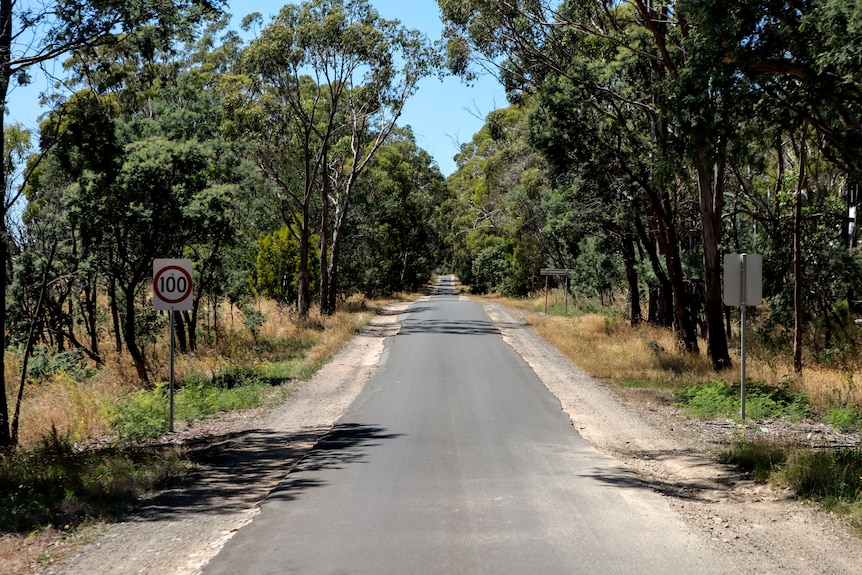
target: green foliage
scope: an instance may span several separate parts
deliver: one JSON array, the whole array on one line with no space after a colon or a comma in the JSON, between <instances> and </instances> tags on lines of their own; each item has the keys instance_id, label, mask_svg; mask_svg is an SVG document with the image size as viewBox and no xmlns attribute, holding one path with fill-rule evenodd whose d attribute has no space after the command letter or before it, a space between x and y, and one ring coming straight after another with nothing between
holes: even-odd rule
<instances>
[{"instance_id":1,"label":"green foliage","mask_svg":"<svg viewBox=\"0 0 862 575\"><path fill-rule=\"evenodd\" d=\"M507 248L504 242L498 242L488 246L479 252L472 265L471 284L471 290L475 293L486 293L501 288L505 279L506 271L506 258Z\"/></svg>"},{"instance_id":2,"label":"green foliage","mask_svg":"<svg viewBox=\"0 0 862 575\"><path fill-rule=\"evenodd\" d=\"M772 442L762 441L745 441L737 443L720 453L718 458L720 462L737 466L740 470L753 476L758 482L765 482L769 480L774 472L780 469L787 459L788 451L786 447Z\"/></svg>"},{"instance_id":3,"label":"green foliage","mask_svg":"<svg viewBox=\"0 0 862 575\"><path fill-rule=\"evenodd\" d=\"M862 491L862 452L853 450L829 451L798 450L790 454L780 474L780 479L788 485L800 496L834 502L858 502Z\"/></svg>"},{"instance_id":4,"label":"green foliage","mask_svg":"<svg viewBox=\"0 0 862 575\"><path fill-rule=\"evenodd\" d=\"M260 330L266 319L266 314L250 305L241 306L241 311L243 315L243 324L252 334L255 340L257 340Z\"/></svg>"},{"instance_id":5,"label":"green foliage","mask_svg":"<svg viewBox=\"0 0 862 575\"><path fill-rule=\"evenodd\" d=\"M489 113L485 126L460 151L457 157L458 169L447 181L455 197L448 207L449 229L447 244L451 252L451 269L477 294L495 289L512 296L524 296L541 288L540 268L548 267L549 251L566 254L564 235L547 229L547 214L544 206L547 184L545 166L540 156L529 144L526 138L527 120L530 105L512 106Z\"/></svg>"},{"instance_id":6,"label":"green foliage","mask_svg":"<svg viewBox=\"0 0 862 575\"><path fill-rule=\"evenodd\" d=\"M194 421L206 419L222 411L241 410L260 406L270 385L262 379L257 368L232 366L209 377L202 374L193 374L175 390L174 399L175 419L185 421L191 425ZM109 407L111 426L120 439L127 440L156 437L166 432L169 426L169 386L163 381L151 390L143 390L115 399Z\"/></svg>"},{"instance_id":7,"label":"green foliage","mask_svg":"<svg viewBox=\"0 0 862 575\"><path fill-rule=\"evenodd\" d=\"M96 372L94 368L87 363L81 350L77 348L60 352L55 352L48 346L43 344L35 347L30 357L27 368L28 378L37 380L44 379L56 374L64 373L73 379L81 381L91 378Z\"/></svg>"},{"instance_id":8,"label":"green foliage","mask_svg":"<svg viewBox=\"0 0 862 575\"><path fill-rule=\"evenodd\" d=\"M862 427L862 414L856 409L845 407L832 407L824 417L824 421L840 431L849 431Z\"/></svg>"},{"instance_id":9,"label":"green foliage","mask_svg":"<svg viewBox=\"0 0 862 575\"><path fill-rule=\"evenodd\" d=\"M804 419L810 413L810 405L804 392L790 390L786 385L772 386L760 381L748 381L746 385L746 416L755 419L761 419L782 417L794 420ZM676 392L677 403L696 416L705 418L716 417L740 417L740 390L738 385L731 385L724 381L714 380L684 388Z\"/></svg>"},{"instance_id":10,"label":"green foliage","mask_svg":"<svg viewBox=\"0 0 862 575\"><path fill-rule=\"evenodd\" d=\"M449 214L444 210L450 193L431 155L418 147L411 131L404 129L396 132L374 158L371 168L366 171L354 201L343 249L339 275L340 290L347 293L358 292L373 296L402 292L417 292L425 285L436 268L445 261L446 253L444 238L449 222Z\"/></svg>"},{"instance_id":11,"label":"green foliage","mask_svg":"<svg viewBox=\"0 0 862 575\"><path fill-rule=\"evenodd\" d=\"M191 465L180 453L139 450L110 450L75 453L69 440L55 432L44 440L39 448L31 452L0 456L0 524L6 532L29 533L38 528L50 526L75 526L92 519L114 519L138 502L139 498L148 491L167 487L187 472Z\"/></svg>"},{"instance_id":12,"label":"green foliage","mask_svg":"<svg viewBox=\"0 0 862 575\"><path fill-rule=\"evenodd\" d=\"M112 401L107 408L110 424L119 439L125 440L156 437L167 431L169 426L169 413L167 383L160 383L152 390L142 390L135 393L120 397Z\"/></svg>"},{"instance_id":13,"label":"green foliage","mask_svg":"<svg viewBox=\"0 0 862 575\"><path fill-rule=\"evenodd\" d=\"M256 289L263 295L272 299L283 305L289 305L296 301L299 293L300 243L286 225L271 234L262 235L258 242L258 248L255 278ZM313 246L319 245L319 238L313 236L310 242L311 258L312 262L319 260L319 254ZM312 278L319 277L317 266L311 265L309 271ZM311 291L315 290L317 282L315 278L309 283Z\"/></svg>"},{"instance_id":14,"label":"green foliage","mask_svg":"<svg viewBox=\"0 0 862 575\"><path fill-rule=\"evenodd\" d=\"M605 242L594 236L585 239L580 243L579 252L573 272L572 288L575 293L582 293L588 296L598 296L603 304L611 302L615 293L619 292L624 285L625 275L620 256Z\"/></svg>"}]
</instances>

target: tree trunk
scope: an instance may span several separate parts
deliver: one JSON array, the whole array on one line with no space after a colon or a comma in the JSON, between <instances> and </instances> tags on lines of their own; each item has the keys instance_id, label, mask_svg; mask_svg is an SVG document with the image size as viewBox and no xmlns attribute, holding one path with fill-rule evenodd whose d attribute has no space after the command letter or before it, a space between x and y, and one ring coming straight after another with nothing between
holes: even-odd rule
<instances>
[{"instance_id":1,"label":"tree trunk","mask_svg":"<svg viewBox=\"0 0 862 575\"><path fill-rule=\"evenodd\" d=\"M188 341L186 337L186 331L182 313L181 311L175 310L171 312L172 319L170 320L174 322L174 329L180 353L188 353Z\"/></svg>"},{"instance_id":2,"label":"tree trunk","mask_svg":"<svg viewBox=\"0 0 862 575\"><path fill-rule=\"evenodd\" d=\"M636 264L634 240L630 233L624 233L621 242L624 262L626 270L626 274L630 297L631 325L636 325L640 323L642 319L642 314L640 302L640 294Z\"/></svg>"},{"instance_id":3,"label":"tree trunk","mask_svg":"<svg viewBox=\"0 0 862 575\"><path fill-rule=\"evenodd\" d=\"M195 300L191 314L187 311L182 312L188 331L188 342L189 350L193 352L197 350L197 343L196 332L199 304L198 300Z\"/></svg>"},{"instance_id":4,"label":"tree trunk","mask_svg":"<svg viewBox=\"0 0 862 575\"><path fill-rule=\"evenodd\" d=\"M336 204L336 211L334 219L330 249L329 276L329 288L326 295L326 308L329 315L334 314L336 310L337 295L338 291L338 266L340 258L340 249L343 238L347 220L347 212L349 207L350 197L350 191L355 180L355 175L352 175L348 182L348 186L341 204Z\"/></svg>"},{"instance_id":5,"label":"tree trunk","mask_svg":"<svg viewBox=\"0 0 862 575\"><path fill-rule=\"evenodd\" d=\"M300 318L307 318L310 308L309 299L310 295L309 276L310 236L308 224L309 220L308 208L303 207L303 221L300 232L299 248L300 256L298 275L298 284L297 311Z\"/></svg>"},{"instance_id":6,"label":"tree trunk","mask_svg":"<svg viewBox=\"0 0 862 575\"><path fill-rule=\"evenodd\" d=\"M708 352L714 369L718 371L731 367L731 361L724 326L721 274L721 257L719 251L719 244L721 237L721 219L723 208L724 174L724 159L722 153L712 167L707 160L705 152L700 151L696 168L698 176L700 209L702 221L705 311L707 326Z\"/></svg>"},{"instance_id":7,"label":"tree trunk","mask_svg":"<svg viewBox=\"0 0 862 575\"><path fill-rule=\"evenodd\" d=\"M0 269L0 288L3 292L0 302L0 392L2 396L0 403L0 450L11 450L14 446L10 425L5 373L6 325L7 307L5 294L8 283L7 262L9 258L9 235L6 226L7 199L8 191L5 187L7 181L5 157L5 125L5 104L7 97L11 73L10 68L12 33L12 0L0 0L0 180L4 185L4 196L0 205Z\"/></svg>"},{"instance_id":8,"label":"tree trunk","mask_svg":"<svg viewBox=\"0 0 862 575\"><path fill-rule=\"evenodd\" d=\"M329 288L326 294L326 315L332 315L336 312L339 253L342 235L341 230L342 226L336 226L333 230L333 237L331 247L331 256L329 264Z\"/></svg>"},{"instance_id":9,"label":"tree trunk","mask_svg":"<svg viewBox=\"0 0 862 575\"><path fill-rule=\"evenodd\" d=\"M803 128L800 144L800 161L799 176L794 213L793 246L794 288L794 326L793 349L793 364L795 373L801 376L803 368L802 359L803 337L803 304L802 300L803 292L802 287L803 279L802 242L801 238L802 230L802 199L804 187L806 163L806 147L804 139L807 129Z\"/></svg>"},{"instance_id":10,"label":"tree trunk","mask_svg":"<svg viewBox=\"0 0 862 575\"><path fill-rule=\"evenodd\" d=\"M117 289L116 280L113 274L110 274L109 291L109 303L114 331L115 347L116 353L120 354L122 351L122 328L120 320L119 307L117 295Z\"/></svg>"},{"instance_id":11,"label":"tree trunk","mask_svg":"<svg viewBox=\"0 0 862 575\"><path fill-rule=\"evenodd\" d=\"M326 172L323 177L324 185L322 196L321 216L320 251L320 278L319 293L320 311L321 315L333 315L335 311L329 304L329 298L330 284L333 280L330 274L329 253L330 199L329 175Z\"/></svg>"},{"instance_id":12,"label":"tree trunk","mask_svg":"<svg viewBox=\"0 0 862 575\"><path fill-rule=\"evenodd\" d=\"M123 336L126 347L132 358L139 378L141 382L149 383L149 379L147 371L145 358L142 351L138 346L136 339L135 320L135 312L134 289L129 290L124 290L125 302L125 311L123 319Z\"/></svg>"},{"instance_id":13,"label":"tree trunk","mask_svg":"<svg viewBox=\"0 0 862 575\"><path fill-rule=\"evenodd\" d=\"M686 308L686 289L679 248L679 244L674 226L673 207L667 194L660 194L653 190L647 190L650 200L650 204L655 215L657 226L657 238L664 253L668 279L671 288L674 323L678 348L690 353L699 353L699 348L696 330Z\"/></svg>"},{"instance_id":14,"label":"tree trunk","mask_svg":"<svg viewBox=\"0 0 862 575\"><path fill-rule=\"evenodd\" d=\"M97 305L97 299L98 291L90 281L85 281L83 293L84 300L83 305L83 312L85 328L89 339L89 345L94 355L99 355L98 328Z\"/></svg>"},{"instance_id":15,"label":"tree trunk","mask_svg":"<svg viewBox=\"0 0 862 575\"><path fill-rule=\"evenodd\" d=\"M647 253L653 272L660 285L649 290L648 322L665 327L673 326L673 316L672 291L669 279L663 269L653 240L647 233L640 218L635 218L634 221L638 236Z\"/></svg>"}]
</instances>

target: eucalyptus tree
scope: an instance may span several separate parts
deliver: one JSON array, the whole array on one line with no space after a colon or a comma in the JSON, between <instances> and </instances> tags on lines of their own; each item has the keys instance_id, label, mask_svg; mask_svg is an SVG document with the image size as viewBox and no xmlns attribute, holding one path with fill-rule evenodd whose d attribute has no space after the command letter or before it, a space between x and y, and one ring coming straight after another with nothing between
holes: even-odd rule
<instances>
[{"instance_id":1,"label":"eucalyptus tree","mask_svg":"<svg viewBox=\"0 0 862 575\"><path fill-rule=\"evenodd\" d=\"M734 0L727 2L708 0L687 0L680 2L697 28L702 51L709 52L714 68L724 77L744 78L757 98L760 109L778 111L760 115L773 119L773 124L792 141L799 142L795 212L793 224L795 306L794 368L801 373L804 314L804 251L803 194L808 187L806 151L812 141L807 132L811 130L818 134L816 150L820 151L847 175L845 218L858 200L854 191L862 174L862 128L859 95L862 84L862 43L859 32L862 28L862 15L856 3L837 0L803 0L786 2Z\"/></svg>"},{"instance_id":2,"label":"eucalyptus tree","mask_svg":"<svg viewBox=\"0 0 862 575\"><path fill-rule=\"evenodd\" d=\"M619 3L593 1L533 2L439 0L448 24L451 65L468 75L476 55L485 66L495 66L513 98L521 92L540 91L562 79L581 92L584 104L628 134L632 150L640 150L628 164L619 164L629 172L626 177L641 184L663 244L674 297L675 323L680 345L691 352L698 349L697 337L686 306L688 300L677 250L675 197L694 184L700 210L703 257L703 274L710 356L717 370L731 364L722 319L719 249L729 126L721 126L733 105L732 92L720 83L708 84L708 75L687 57L693 38L687 20L673 2L658 3L635 0ZM690 166L694 178L673 171L680 166Z\"/></svg>"},{"instance_id":3,"label":"eucalyptus tree","mask_svg":"<svg viewBox=\"0 0 862 575\"><path fill-rule=\"evenodd\" d=\"M132 357L140 379L147 382L150 374L141 343L151 336L156 317L145 300L147 279L151 276L153 258L183 256L186 249L194 252L199 266L213 266L235 238L234 206L239 204L239 190L247 188L254 171L242 169L245 151L221 137L223 116L218 85L220 74L211 66L197 64L175 50L176 37L154 43L153 30L142 29L137 37L122 44L96 48L76 55L68 64L85 88L56 107L43 127L43 140L54 144L51 154L70 181L62 197L84 254L94 259L107 287L119 352L122 344ZM202 298L197 297L191 315L172 314L183 344L195 345L197 312ZM197 288L213 290L212 282L202 281ZM197 273L199 280L211 279L212 273Z\"/></svg>"},{"instance_id":4,"label":"eucalyptus tree","mask_svg":"<svg viewBox=\"0 0 862 575\"><path fill-rule=\"evenodd\" d=\"M151 24L158 30L168 33L189 26L202 14L216 10L221 3L217 0L107 0L96 2L77 0L59 0L22 3L11 0L0 0L0 133L5 133L6 114L14 115L7 105L8 95L14 84L27 84L31 79L31 69L42 63L68 55L92 46L116 43L142 25ZM0 181L5 184L4 196L0 202L0 286L8 286L7 262L9 257L10 243L7 220L11 207L19 197L19 193L9 186L7 166L3 163ZM5 388L5 370L2 350L6 349L6 309L5 298L0 298L0 388L3 394L0 404L0 448L10 448L15 445L10 430ZM5 150L0 150L0 157L6 157Z\"/></svg>"},{"instance_id":5,"label":"eucalyptus tree","mask_svg":"<svg viewBox=\"0 0 862 575\"><path fill-rule=\"evenodd\" d=\"M309 313L309 241L315 228L312 219L315 201L319 205L320 265L320 308L325 315L335 311L339 256L351 201L358 179L394 129L406 101L416 90L417 82L435 70L436 53L421 33L401 27L400 22L383 19L366 0L314 0L297 5L287 4L244 52L244 68L255 78L248 91L248 103L256 109L247 113L259 138L261 165L276 186L285 222L300 242L298 305L300 316Z\"/></svg>"},{"instance_id":6,"label":"eucalyptus tree","mask_svg":"<svg viewBox=\"0 0 862 575\"><path fill-rule=\"evenodd\" d=\"M573 262L568 239L550 228L545 203L549 185L545 178L546 166L544 160L528 143L528 118L532 106L526 102L489 112L484 127L467 143L463 144L456 158L458 169L447 181L456 197L450 210L452 220L449 240L456 271L461 279L475 290L484 291L498 288L510 295L522 296L536 289L539 272L551 259L557 267L570 267Z\"/></svg>"},{"instance_id":7,"label":"eucalyptus tree","mask_svg":"<svg viewBox=\"0 0 862 575\"><path fill-rule=\"evenodd\" d=\"M362 187L349 217L345 248L342 255L341 290L376 295L405 291L418 291L430 278L435 269L444 262L443 235L448 214L443 211L450 194L443 177L431 156L418 147L410 129L398 129L381 149L359 183Z\"/></svg>"}]
</instances>

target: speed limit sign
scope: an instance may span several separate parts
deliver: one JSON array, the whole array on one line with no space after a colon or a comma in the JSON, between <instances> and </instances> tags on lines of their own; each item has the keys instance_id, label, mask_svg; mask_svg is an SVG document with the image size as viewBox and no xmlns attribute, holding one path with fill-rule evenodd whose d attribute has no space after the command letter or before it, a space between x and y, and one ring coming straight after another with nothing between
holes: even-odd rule
<instances>
[{"instance_id":1,"label":"speed limit sign","mask_svg":"<svg viewBox=\"0 0 862 575\"><path fill-rule=\"evenodd\" d=\"M155 259L153 263L153 301L155 310L166 310L187 311L192 309L192 293L193 289L192 274L192 261L188 259Z\"/></svg>"}]
</instances>

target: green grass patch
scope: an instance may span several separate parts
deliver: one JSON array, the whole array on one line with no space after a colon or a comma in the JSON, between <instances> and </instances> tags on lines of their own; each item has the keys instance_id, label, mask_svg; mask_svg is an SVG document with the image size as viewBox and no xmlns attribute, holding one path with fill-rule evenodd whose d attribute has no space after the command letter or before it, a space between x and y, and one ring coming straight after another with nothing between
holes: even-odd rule
<instances>
[{"instance_id":1,"label":"green grass patch","mask_svg":"<svg viewBox=\"0 0 862 575\"><path fill-rule=\"evenodd\" d=\"M253 408L262 405L271 392L271 386L257 371L244 368L233 367L209 377L196 373L174 391L174 417L176 421L184 421L190 424L199 420L205 420L220 412ZM151 390L144 390L114 399L109 406L110 424L120 440L131 440L156 437L169 430L169 385L163 381Z\"/></svg>"},{"instance_id":2,"label":"green grass patch","mask_svg":"<svg viewBox=\"0 0 862 575\"><path fill-rule=\"evenodd\" d=\"M136 503L142 495L150 491L168 487L188 472L192 465L179 451L120 450L116 449L79 453L75 453L70 440L58 436L56 432L33 451L0 456L0 524L5 532L26 533L51 526L67 530L91 520L118 518Z\"/></svg>"},{"instance_id":3,"label":"green grass patch","mask_svg":"<svg viewBox=\"0 0 862 575\"><path fill-rule=\"evenodd\" d=\"M761 381L749 381L746 386L746 416L755 419L764 419L785 418L796 421L804 419L810 414L811 409L807 396L804 392L791 390L785 385L772 386ZM676 392L677 404L690 412L694 416L704 418L713 418L718 417L735 418L740 416L741 407L740 388L738 384L733 385L721 380L711 380L680 389Z\"/></svg>"},{"instance_id":4,"label":"green grass patch","mask_svg":"<svg viewBox=\"0 0 862 575\"><path fill-rule=\"evenodd\" d=\"M718 455L719 462L734 465L741 471L752 476L756 481L763 482L769 481L774 473L780 469L787 459L787 448L774 442L768 441L757 440L737 443Z\"/></svg>"},{"instance_id":5,"label":"green grass patch","mask_svg":"<svg viewBox=\"0 0 862 575\"><path fill-rule=\"evenodd\" d=\"M824 418L825 422L831 425L838 430L845 431L856 430L862 427L862 416L857 409L845 407L834 407L828 412Z\"/></svg>"}]
</instances>

